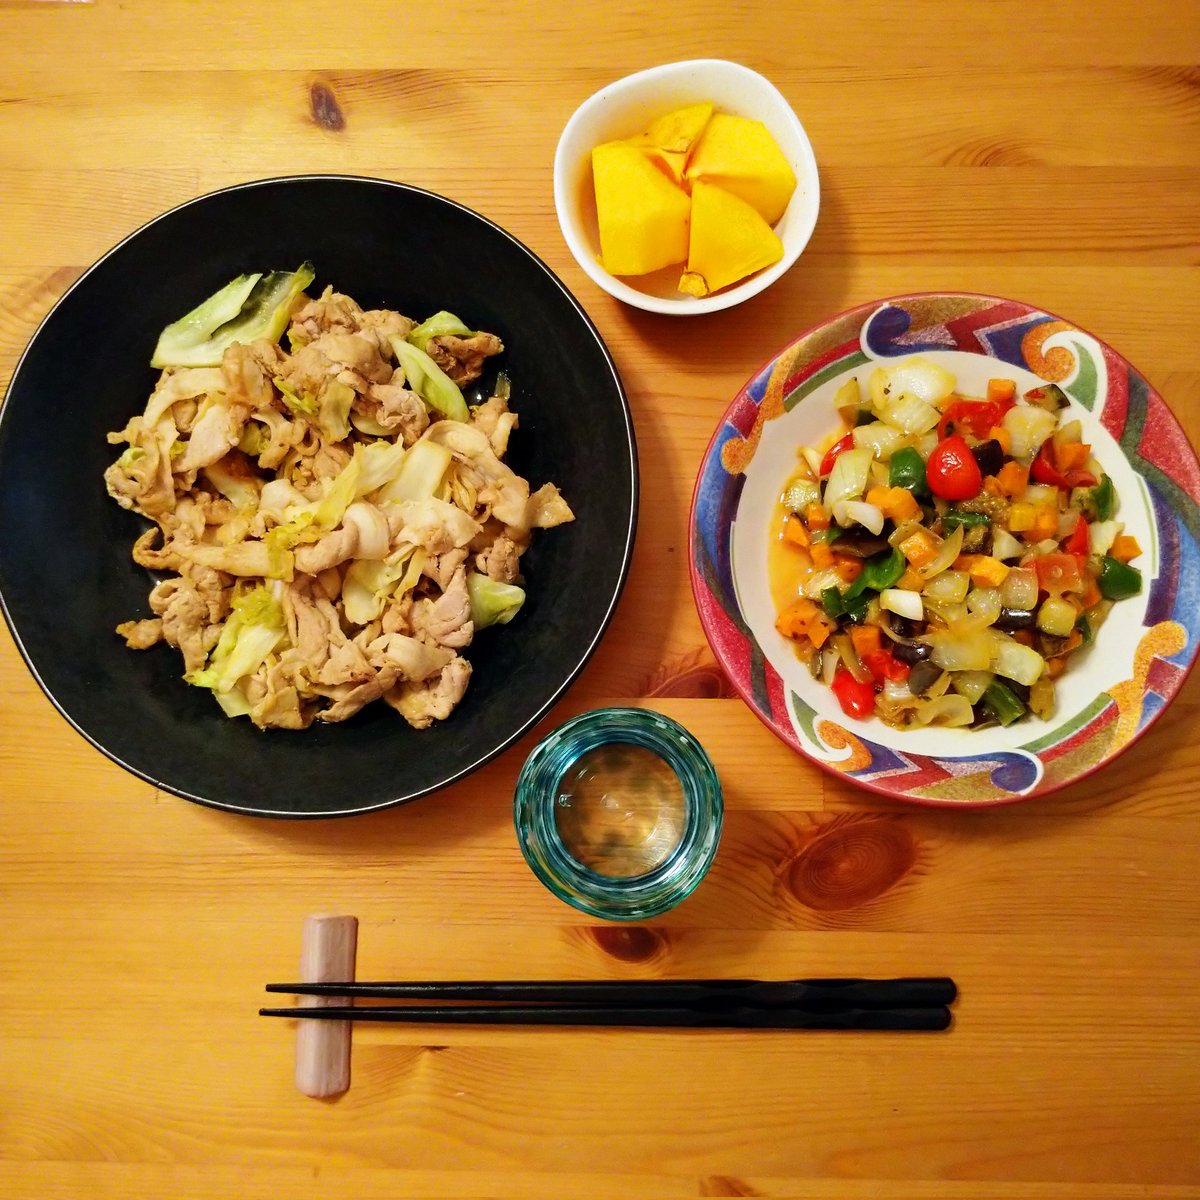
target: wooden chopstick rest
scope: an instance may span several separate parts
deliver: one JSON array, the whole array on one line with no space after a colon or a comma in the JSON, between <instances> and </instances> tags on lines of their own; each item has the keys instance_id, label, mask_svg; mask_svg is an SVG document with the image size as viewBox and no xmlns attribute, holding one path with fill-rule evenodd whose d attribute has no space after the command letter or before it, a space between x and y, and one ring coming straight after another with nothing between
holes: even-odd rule
<instances>
[{"instance_id":1,"label":"wooden chopstick rest","mask_svg":"<svg viewBox=\"0 0 1200 1200\"><path fill-rule=\"evenodd\" d=\"M316 1098L327 1098L344 1093L350 1086L352 1022L348 1020L301 1020L297 1024L296 1059L296 1085L303 1094ZM302 931L300 978L305 982L354 981L356 968L357 917L320 914L306 918ZM297 1007L330 1007L349 1003L345 997L300 996Z\"/></svg>"}]
</instances>

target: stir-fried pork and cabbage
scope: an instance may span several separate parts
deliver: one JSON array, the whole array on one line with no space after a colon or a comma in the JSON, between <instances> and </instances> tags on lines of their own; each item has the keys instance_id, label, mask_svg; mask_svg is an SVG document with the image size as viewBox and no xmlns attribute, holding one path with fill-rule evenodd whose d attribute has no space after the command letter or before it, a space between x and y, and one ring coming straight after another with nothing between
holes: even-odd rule
<instances>
[{"instance_id":1,"label":"stir-fried pork and cabbage","mask_svg":"<svg viewBox=\"0 0 1200 1200\"><path fill-rule=\"evenodd\" d=\"M1065 395L1052 383L1017 396L1013 379L992 379L985 399L958 395L954 376L930 360L914 357L871 373L865 395L856 378L845 383L834 399L847 430L825 453L806 446L777 506L771 573L778 628L817 677L830 686L847 716L877 716L893 727L1007 725L1029 714L1048 718L1055 707L1055 682L1075 653L1090 644L1113 603L1141 591L1140 546L1115 518L1119 501L1113 484L1094 457L1078 420L1064 420Z\"/></svg>"},{"instance_id":2,"label":"stir-fried pork and cabbage","mask_svg":"<svg viewBox=\"0 0 1200 1200\"><path fill-rule=\"evenodd\" d=\"M307 263L300 271L241 276L162 333L151 364L164 369L144 411L108 440L129 445L104 476L110 496L155 523L133 546L134 561L164 575L150 591L151 618L123 623L117 630L135 650L165 642L181 651L187 683L209 689L228 716L248 715L257 726L294 729L346 719L370 702L381 698L417 729L448 717L463 695L472 669L462 652L481 628L510 621L524 602L520 561L533 533L574 519L569 506L551 482L534 491L502 461L516 420L503 373L482 403L469 407L462 390L481 378L486 361L504 349L495 334L471 330L446 311L419 324L395 311L365 309L328 287L317 300L304 295L315 274Z\"/></svg>"}]
</instances>

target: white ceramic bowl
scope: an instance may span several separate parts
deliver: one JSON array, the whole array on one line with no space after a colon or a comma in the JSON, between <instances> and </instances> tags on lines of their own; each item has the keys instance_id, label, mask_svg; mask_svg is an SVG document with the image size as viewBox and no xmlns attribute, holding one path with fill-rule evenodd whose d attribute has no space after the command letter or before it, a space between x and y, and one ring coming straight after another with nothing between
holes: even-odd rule
<instances>
[{"instance_id":1,"label":"white ceramic bowl","mask_svg":"<svg viewBox=\"0 0 1200 1200\"><path fill-rule=\"evenodd\" d=\"M563 130L555 154L554 185L556 210L566 242L583 270L605 291L630 305L658 313L692 315L730 308L765 289L790 268L807 245L816 223L820 200L817 167L811 144L799 119L778 89L761 75L741 65L724 60L704 59L666 64L617 80L593 95L578 108ZM655 118L682 106L710 100L718 110L762 121L782 151L797 177L797 188L776 230L784 245L783 259L739 284L702 299L678 293L675 276L662 273L646 277L645 291L605 271L597 260L600 242L591 190L590 152L597 144L638 134Z\"/></svg>"}]
</instances>

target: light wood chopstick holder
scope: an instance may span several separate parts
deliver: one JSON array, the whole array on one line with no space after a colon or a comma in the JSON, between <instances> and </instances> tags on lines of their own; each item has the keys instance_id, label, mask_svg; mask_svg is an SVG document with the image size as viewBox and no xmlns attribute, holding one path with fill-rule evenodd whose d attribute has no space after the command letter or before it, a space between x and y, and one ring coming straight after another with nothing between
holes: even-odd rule
<instances>
[{"instance_id":1,"label":"light wood chopstick holder","mask_svg":"<svg viewBox=\"0 0 1200 1200\"><path fill-rule=\"evenodd\" d=\"M303 1094L317 1098L326 1098L342 1094L350 1087L351 1021L321 1021L300 1019L297 1026L296 1059L296 1085ZM320 914L306 918L303 926L299 981L306 982L354 981L356 968L357 917ZM338 997L300 996L297 1007L319 1007L351 1003L347 999Z\"/></svg>"}]
</instances>

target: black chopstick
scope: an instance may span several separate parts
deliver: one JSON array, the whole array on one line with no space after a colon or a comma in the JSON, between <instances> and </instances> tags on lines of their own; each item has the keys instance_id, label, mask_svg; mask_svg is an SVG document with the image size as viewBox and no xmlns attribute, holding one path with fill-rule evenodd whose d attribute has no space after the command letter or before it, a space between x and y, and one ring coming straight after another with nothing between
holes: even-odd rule
<instances>
[{"instance_id":1,"label":"black chopstick","mask_svg":"<svg viewBox=\"0 0 1200 1200\"><path fill-rule=\"evenodd\" d=\"M363 1006L260 1008L261 1016L324 1020L352 1020L358 1022L469 1024L479 1025L596 1026L771 1029L914 1031L939 1031L948 1028L952 1016L944 1005L913 1008L845 1008L822 1011L741 1006L717 1008L594 1006Z\"/></svg>"},{"instance_id":2,"label":"black chopstick","mask_svg":"<svg viewBox=\"0 0 1200 1200\"><path fill-rule=\"evenodd\" d=\"M608 1005L635 1008L663 1006L717 1009L728 1007L790 1008L819 1013L843 1009L914 1009L946 1006L954 1001L958 991L952 978L938 977L885 979L816 979L773 981L734 979L645 981L518 981L273 983L266 986L268 992L331 997L420 1000L435 1002L447 1000Z\"/></svg>"}]
</instances>

